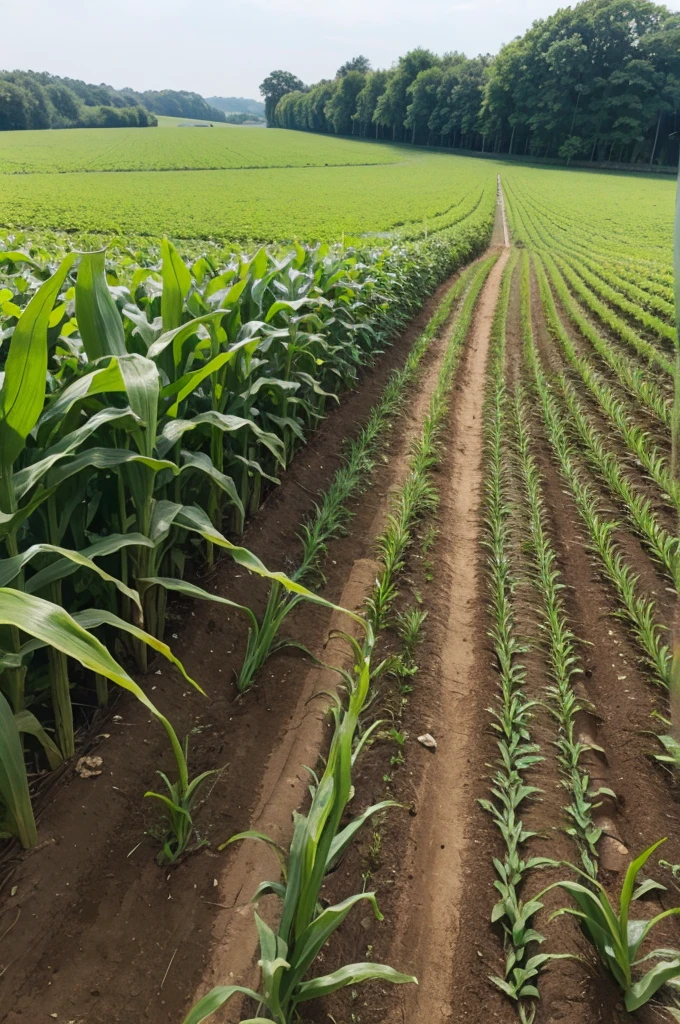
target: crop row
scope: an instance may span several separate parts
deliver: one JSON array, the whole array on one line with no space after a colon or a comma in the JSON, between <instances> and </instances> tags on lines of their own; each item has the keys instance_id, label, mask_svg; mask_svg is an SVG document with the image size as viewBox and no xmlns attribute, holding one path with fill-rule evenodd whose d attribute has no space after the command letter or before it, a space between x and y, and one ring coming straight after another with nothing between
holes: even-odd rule
<instances>
[{"instance_id":1,"label":"crop row","mask_svg":"<svg viewBox=\"0 0 680 1024\"><path fill-rule=\"evenodd\" d=\"M130 657L145 670L149 647L178 663L163 641L166 595L173 590L207 599L209 595L183 580L186 558L213 558L217 549L227 549L240 564L271 579L276 587L309 599L314 597L301 583L270 570L224 535L224 527L240 533L245 519L343 389L354 383L360 368L380 351L441 277L485 247L486 234L463 233L417 247L417 261L392 248L367 254L297 247L284 255L263 250L218 268L203 257L188 267L169 243L164 243L162 260L153 267L126 269L130 287L108 287L104 252L74 256L67 256L54 273L14 256L5 265L20 303L3 324L6 337L1 415L0 529L7 557L0 561L3 612L1 790L10 828L27 846L35 841L22 745L33 763L55 765L74 752L73 687L78 685L80 701L106 703L107 679L137 694L167 729L180 775L163 799L175 834L194 793L183 748L173 730L105 645L122 633ZM175 857L183 844L170 842L165 851ZM71 658L87 671L74 671Z\"/></svg>"}]
</instances>

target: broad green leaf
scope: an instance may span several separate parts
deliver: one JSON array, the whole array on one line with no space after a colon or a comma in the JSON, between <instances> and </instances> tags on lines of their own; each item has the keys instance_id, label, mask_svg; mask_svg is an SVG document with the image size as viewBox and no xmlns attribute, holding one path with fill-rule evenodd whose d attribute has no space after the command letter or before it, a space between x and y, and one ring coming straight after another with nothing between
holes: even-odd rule
<instances>
[{"instance_id":1,"label":"broad green leaf","mask_svg":"<svg viewBox=\"0 0 680 1024\"><path fill-rule=\"evenodd\" d=\"M0 462L6 466L11 466L23 448L27 437L37 422L44 407L47 364L47 335L50 313L65 279L76 257L72 254L65 258L53 276L40 287L23 312L13 333L4 369L4 378L0 398Z\"/></svg>"},{"instance_id":2,"label":"broad green leaf","mask_svg":"<svg viewBox=\"0 0 680 1024\"><path fill-rule=\"evenodd\" d=\"M15 715L15 721L20 734L30 734L39 741L47 757L51 769L54 770L63 763L63 757L58 748L35 716L27 710L22 710Z\"/></svg>"},{"instance_id":3,"label":"broad green leaf","mask_svg":"<svg viewBox=\"0 0 680 1024\"><path fill-rule=\"evenodd\" d=\"M193 430L201 426L208 426L215 427L225 433L235 432L241 429L249 429L257 439L269 449L281 463L284 449L282 440L275 434L265 431L252 420L230 414L226 414L213 410L209 410L188 420L184 419L172 419L165 424L157 440L157 450L162 458L185 432Z\"/></svg>"},{"instance_id":4,"label":"broad green leaf","mask_svg":"<svg viewBox=\"0 0 680 1024\"><path fill-rule=\"evenodd\" d=\"M252 628L258 629L258 620L250 608L216 594L207 591L190 582L181 579L162 577L137 578L137 585L142 589L156 585L181 594L185 596L222 604L240 611L247 617Z\"/></svg>"},{"instance_id":5,"label":"broad green leaf","mask_svg":"<svg viewBox=\"0 0 680 1024\"><path fill-rule=\"evenodd\" d=\"M125 336L122 319L106 281L105 260L105 250L82 253L77 276L75 295L76 317L85 352L91 362L106 355L122 356L126 354Z\"/></svg>"},{"instance_id":6,"label":"broad green leaf","mask_svg":"<svg viewBox=\"0 0 680 1024\"><path fill-rule=\"evenodd\" d=\"M122 630L151 647L169 661L177 668L188 683L205 697L205 693L202 688L187 672L181 660L174 655L170 647L161 640L148 633L139 627L104 609L88 609L74 614L73 618L76 623L89 631L103 625L107 625Z\"/></svg>"},{"instance_id":7,"label":"broad green leaf","mask_svg":"<svg viewBox=\"0 0 680 1024\"><path fill-rule=\"evenodd\" d=\"M359 615L346 609L342 609L325 600L281 572L271 571L251 552L227 540L213 525L205 512L197 506L180 506L174 518L175 525L199 534L217 546L225 548L238 564L267 579L281 583L286 590L300 595L310 601L334 610L340 610L356 621L363 624L365 620Z\"/></svg>"},{"instance_id":8,"label":"broad green leaf","mask_svg":"<svg viewBox=\"0 0 680 1024\"><path fill-rule=\"evenodd\" d=\"M46 543L41 543L33 545L19 555L10 558L0 559L0 588L5 587L17 577L24 567L30 563L37 555L50 553L59 555L71 562L77 567L85 567L99 575L102 579L115 585L117 589L135 603L141 611L141 604L137 592L126 586L123 582L106 572L94 563L92 559L79 552Z\"/></svg>"},{"instance_id":9,"label":"broad green leaf","mask_svg":"<svg viewBox=\"0 0 680 1024\"><path fill-rule=\"evenodd\" d=\"M164 332L177 328L181 324L184 300L189 292L192 284L191 274L173 244L166 237L161 241L163 289L161 299L161 312Z\"/></svg>"},{"instance_id":10,"label":"broad green leaf","mask_svg":"<svg viewBox=\"0 0 680 1024\"><path fill-rule=\"evenodd\" d=\"M182 462L180 469L181 474L195 470L205 475L229 496L232 504L244 515L244 508L236 486L232 478L217 469L210 458L206 453L183 450L181 454Z\"/></svg>"},{"instance_id":11,"label":"broad green leaf","mask_svg":"<svg viewBox=\"0 0 680 1024\"><path fill-rule=\"evenodd\" d=\"M354 907L364 901L369 902L376 920L384 920L376 902L375 893L370 892L357 894L346 899L341 903L324 909L310 924L295 943L293 960L290 971L282 982L282 994L284 1001L289 994L293 994L298 984L307 972L318 954L333 933L342 923Z\"/></svg>"},{"instance_id":12,"label":"broad green leaf","mask_svg":"<svg viewBox=\"0 0 680 1024\"><path fill-rule=\"evenodd\" d=\"M47 479L48 486L53 487L57 486L70 477L85 468L93 467L103 470L114 469L127 464L138 464L143 465L157 473L168 469L176 476L180 469L171 461L155 459L128 449L102 448L88 448L64 461L50 472Z\"/></svg>"},{"instance_id":13,"label":"broad green leaf","mask_svg":"<svg viewBox=\"0 0 680 1024\"><path fill-rule=\"evenodd\" d=\"M344 967L331 974L302 983L297 990L295 996L295 1003L324 997L342 988L372 980L378 980L395 984L405 984L409 983L418 984L417 977L401 973L386 965L370 963L356 963Z\"/></svg>"},{"instance_id":14,"label":"broad green leaf","mask_svg":"<svg viewBox=\"0 0 680 1024\"><path fill-rule=\"evenodd\" d=\"M105 557L110 554L116 553L126 547L135 546L153 547L152 540L139 533L130 533L126 534L111 534L100 539L78 553L89 559L97 557ZM78 566L73 559L65 558L56 561L35 573L30 579L26 581L23 589L28 593L37 593L50 584L77 572Z\"/></svg>"},{"instance_id":15,"label":"broad green leaf","mask_svg":"<svg viewBox=\"0 0 680 1024\"><path fill-rule=\"evenodd\" d=\"M0 263L9 262L17 263L22 262L28 263L34 266L38 265L31 257L20 251L4 251L0 253Z\"/></svg>"},{"instance_id":16,"label":"broad green leaf","mask_svg":"<svg viewBox=\"0 0 680 1024\"><path fill-rule=\"evenodd\" d=\"M625 1003L627 1011L632 1012L647 1003L663 984L675 977L680 977L680 959L675 959L671 961L664 961L657 964L639 981L633 984L625 996Z\"/></svg>"},{"instance_id":17,"label":"broad green leaf","mask_svg":"<svg viewBox=\"0 0 680 1024\"><path fill-rule=\"evenodd\" d=\"M122 392L126 389L117 358L112 358L107 365L78 378L61 392L53 403L49 404L41 418L41 425L50 422L55 419L63 419L76 402L90 396L107 392Z\"/></svg>"},{"instance_id":18,"label":"broad green leaf","mask_svg":"<svg viewBox=\"0 0 680 1024\"><path fill-rule=\"evenodd\" d=\"M173 350L180 351L185 340L195 333L200 325L214 322L224 317L226 311L221 309L193 319L182 325L161 334L150 346L147 352L147 358L155 360L164 352L168 345L173 344Z\"/></svg>"},{"instance_id":19,"label":"broad green leaf","mask_svg":"<svg viewBox=\"0 0 680 1024\"><path fill-rule=\"evenodd\" d=\"M220 986L215 988L199 1001L192 1009L184 1020L183 1024L200 1024L212 1016L227 1002L235 995L242 994L259 1002L263 1002L263 996L250 989L240 986Z\"/></svg>"},{"instance_id":20,"label":"broad green leaf","mask_svg":"<svg viewBox=\"0 0 680 1024\"><path fill-rule=\"evenodd\" d=\"M261 342L258 337L239 342L227 351L219 354L199 368L186 374L176 382L163 389L162 396L168 398L175 397L174 401L167 411L167 415L174 417L178 415L179 405L207 378L229 363L234 361L240 354L252 354Z\"/></svg>"},{"instance_id":21,"label":"broad green leaf","mask_svg":"<svg viewBox=\"0 0 680 1024\"><path fill-rule=\"evenodd\" d=\"M334 864L351 842L356 834L370 817L391 807L397 807L401 806L398 802L391 800L386 800L371 806L342 830L336 834L331 844L327 865L327 871Z\"/></svg>"},{"instance_id":22,"label":"broad green leaf","mask_svg":"<svg viewBox=\"0 0 680 1024\"><path fill-rule=\"evenodd\" d=\"M658 841L648 848L629 865L623 883L620 899L620 919L621 933L624 937L627 932L628 916L634 888L637 875L649 858L666 840L665 838Z\"/></svg>"},{"instance_id":23,"label":"broad green leaf","mask_svg":"<svg viewBox=\"0 0 680 1024\"><path fill-rule=\"evenodd\" d=\"M11 818L11 823L25 849L35 845L37 841L37 833L31 803L19 729L13 712L4 695L0 691L0 794Z\"/></svg>"},{"instance_id":24,"label":"broad green leaf","mask_svg":"<svg viewBox=\"0 0 680 1024\"><path fill-rule=\"evenodd\" d=\"M158 368L152 360L136 354L132 354L119 359L119 367L124 383L130 406L133 412L139 419L144 428L143 434L144 442L142 455L152 456L156 437L160 384Z\"/></svg>"}]
</instances>

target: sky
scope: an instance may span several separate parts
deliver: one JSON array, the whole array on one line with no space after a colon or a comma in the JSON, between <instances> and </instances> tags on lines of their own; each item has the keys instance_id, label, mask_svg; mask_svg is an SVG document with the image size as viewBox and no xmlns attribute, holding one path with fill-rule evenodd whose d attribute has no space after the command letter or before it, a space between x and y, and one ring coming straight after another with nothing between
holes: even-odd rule
<instances>
[{"instance_id":1,"label":"sky","mask_svg":"<svg viewBox=\"0 0 680 1024\"><path fill-rule=\"evenodd\" d=\"M440 53L455 49L470 55L497 52L500 46L567 3L556 0L198 0L66 0L26 0L3 4L0 44L0 68L40 71L140 90L168 88L194 91L205 95L259 97L259 84L272 69L290 70L308 84L332 76L344 61L361 53L368 57L374 67L388 67L402 54L418 45ZM669 0L670 10L680 10L680 0Z\"/></svg>"}]
</instances>

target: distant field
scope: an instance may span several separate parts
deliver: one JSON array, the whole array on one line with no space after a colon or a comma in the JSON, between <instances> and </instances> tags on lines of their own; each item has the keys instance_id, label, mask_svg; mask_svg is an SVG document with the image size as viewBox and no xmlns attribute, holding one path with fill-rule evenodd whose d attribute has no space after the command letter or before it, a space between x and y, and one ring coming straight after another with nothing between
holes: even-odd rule
<instances>
[{"instance_id":1,"label":"distant field","mask_svg":"<svg viewBox=\"0 0 680 1024\"><path fill-rule=\"evenodd\" d=\"M639 254L667 266L670 261L671 233L668 211L672 205L673 181L633 175L606 175L583 171L528 167L409 148L279 130L232 127L170 129L109 129L3 133L0 139L0 227L27 228L31 238L40 230L99 236L104 243L111 236L167 236L188 240L213 239L221 243L256 241L337 241L365 236L414 238L451 228L493 201L497 173L501 173L510 198L521 187L529 202L537 206L558 235L577 219L589 225L594 245L605 238L623 254L633 237Z\"/></svg>"},{"instance_id":2,"label":"distant field","mask_svg":"<svg viewBox=\"0 0 680 1024\"><path fill-rule=\"evenodd\" d=\"M295 167L390 163L402 160L402 154L388 146L290 132L278 129L260 130L246 127L222 125L222 130L191 128L168 130L130 128L112 129L79 129L3 132L0 142L0 173L95 171L217 169L275 167ZM165 119L178 126L182 119Z\"/></svg>"},{"instance_id":3,"label":"distant field","mask_svg":"<svg viewBox=\"0 0 680 1024\"><path fill-rule=\"evenodd\" d=\"M493 198L497 168L485 161L285 132L238 129L218 132L191 128L175 131L108 130L70 133L71 160L76 163L75 148L80 147L81 163L89 152L89 171L66 171L67 148L58 136L66 133L22 133L42 137L32 140L34 165L62 159L62 173L0 174L2 194L0 225L78 232L159 235L187 238L283 240L296 236L305 240L339 240L343 234L350 236L398 231L409 238L450 227ZM212 154L234 161L230 168L215 170L151 170L154 160L161 169L172 153L181 166L180 153L185 153L184 161L208 162ZM135 158L145 170L111 173L97 169L112 164L124 166ZM257 157L269 167L246 168L247 162ZM287 160L302 165L304 159L314 166L285 166ZM381 164L365 163L379 156ZM343 158L344 167L333 164Z\"/></svg>"},{"instance_id":4,"label":"distant field","mask_svg":"<svg viewBox=\"0 0 680 1024\"><path fill-rule=\"evenodd\" d=\"M199 120L188 118L180 118L162 115L157 115L158 125L162 128L174 128L187 124L198 125L211 124L215 127L224 128L230 128L235 126L223 122Z\"/></svg>"}]
</instances>

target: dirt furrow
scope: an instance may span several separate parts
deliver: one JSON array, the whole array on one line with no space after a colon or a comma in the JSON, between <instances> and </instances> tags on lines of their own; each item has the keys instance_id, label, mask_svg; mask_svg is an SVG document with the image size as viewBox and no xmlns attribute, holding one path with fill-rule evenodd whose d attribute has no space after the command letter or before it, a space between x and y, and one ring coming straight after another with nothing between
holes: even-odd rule
<instances>
[{"instance_id":1,"label":"dirt furrow","mask_svg":"<svg viewBox=\"0 0 680 1024\"><path fill-rule=\"evenodd\" d=\"M450 436L454 454L443 497L443 534L437 568L450 582L448 614L442 624L438 707L432 725L439 744L436 756L430 760L420 780L416 798L418 812L413 831L413 844L402 867L403 877L413 878L415 884L403 886L404 910L392 923L396 929L393 962L416 973L421 984L400 991L404 1020L436 1022L455 1019L454 975L461 909L466 899L463 862L472 837L466 822L475 809L471 796L470 764L477 733L477 710L486 697L478 685L480 674L479 618L481 597L480 546L480 508L482 481L483 406L486 367L491 325L497 302L500 280L509 256L506 250L495 265L484 288L454 404Z\"/></svg>"}]
</instances>

